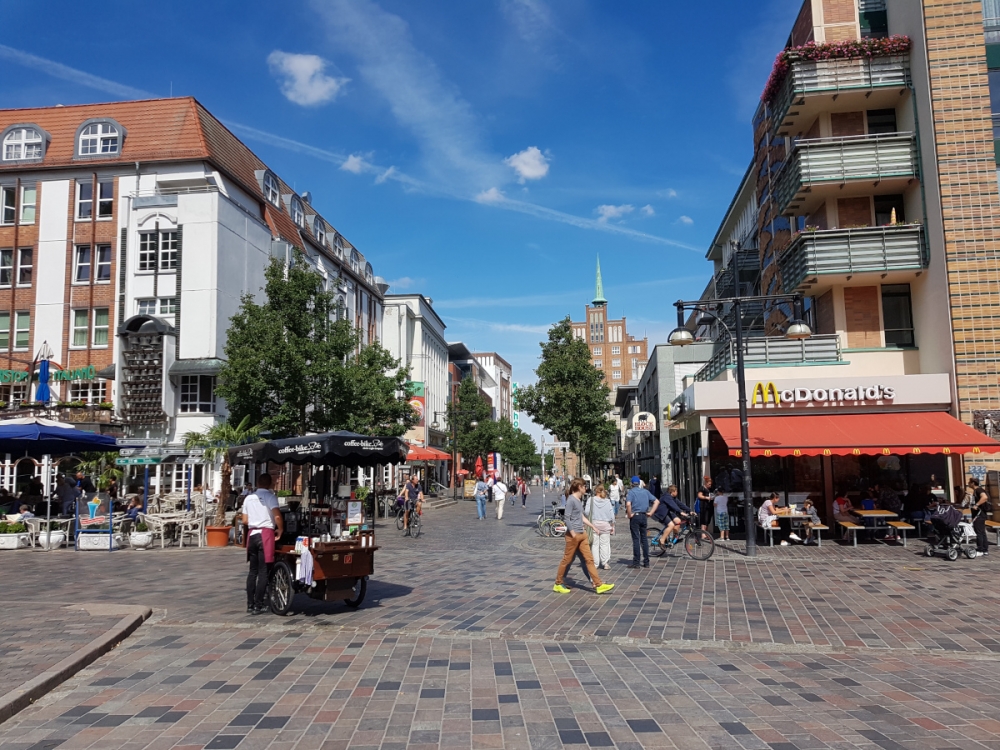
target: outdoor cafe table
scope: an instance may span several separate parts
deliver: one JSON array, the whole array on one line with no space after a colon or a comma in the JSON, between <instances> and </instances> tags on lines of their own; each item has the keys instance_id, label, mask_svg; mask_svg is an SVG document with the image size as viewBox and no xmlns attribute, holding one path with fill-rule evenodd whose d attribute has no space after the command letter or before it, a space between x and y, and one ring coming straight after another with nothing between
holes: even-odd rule
<instances>
[{"instance_id":1,"label":"outdoor cafe table","mask_svg":"<svg viewBox=\"0 0 1000 750\"><path fill-rule=\"evenodd\" d=\"M852 514L866 521L867 532L869 537L879 530L884 530L888 531L888 521L892 519L898 519L898 514L887 510L852 510ZM872 523L869 527L867 519L872 519Z\"/></svg>"}]
</instances>

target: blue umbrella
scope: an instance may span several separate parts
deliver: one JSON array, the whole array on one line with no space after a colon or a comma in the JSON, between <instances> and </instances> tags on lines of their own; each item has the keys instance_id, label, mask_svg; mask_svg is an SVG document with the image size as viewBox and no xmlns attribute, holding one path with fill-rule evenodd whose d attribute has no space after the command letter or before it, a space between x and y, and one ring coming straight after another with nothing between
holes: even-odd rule
<instances>
[{"instance_id":1,"label":"blue umbrella","mask_svg":"<svg viewBox=\"0 0 1000 750\"><path fill-rule=\"evenodd\" d=\"M27 455L38 459L44 455L59 456L88 451L111 451L116 449L116 439L112 436L99 434L63 426L49 420L34 418L25 418L0 421L0 453L9 453L15 456Z\"/></svg>"},{"instance_id":2,"label":"blue umbrella","mask_svg":"<svg viewBox=\"0 0 1000 750\"><path fill-rule=\"evenodd\" d=\"M48 359L42 359L39 365L38 378L38 384L36 389L35 402L49 402L51 398L49 383L50 371L50 364Z\"/></svg>"}]
</instances>

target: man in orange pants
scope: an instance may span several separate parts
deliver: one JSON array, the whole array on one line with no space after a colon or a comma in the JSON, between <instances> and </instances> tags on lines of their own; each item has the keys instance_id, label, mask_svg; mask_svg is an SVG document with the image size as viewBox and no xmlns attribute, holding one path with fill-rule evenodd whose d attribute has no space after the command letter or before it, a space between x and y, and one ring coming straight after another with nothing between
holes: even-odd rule
<instances>
[{"instance_id":1,"label":"man in orange pants","mask_svg":"<svg viewBox=\"0 0 1000 750\"><path fill-rule=\"evenodd\" d=\"M582 479L574 479L570 486L570 494L567 499L565 511L566 539L564 556L557 571L556 581L553 589L556 593L569 594L571 589L563 585L564 576L577 553L582 555L592 582L595 586L596 593L603 594L612 590L615 585L602 583L594 564L584 525L594 527L584 515L582 501L585 485Z\"/></svg>"}]
</instances>

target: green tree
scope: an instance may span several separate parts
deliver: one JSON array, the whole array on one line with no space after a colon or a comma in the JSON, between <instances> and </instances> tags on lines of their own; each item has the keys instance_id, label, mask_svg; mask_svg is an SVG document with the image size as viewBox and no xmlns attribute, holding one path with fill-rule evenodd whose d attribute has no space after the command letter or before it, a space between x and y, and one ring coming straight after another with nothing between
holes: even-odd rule
<instances>
[{"instance_id":1,"label":"green tree","mask_svg":"<svg viewBox=\"0 0 1000 750\"><path fill-rule=\"evenodd\" d=\"M512 427L509 436L505 436L502 445L501 452L504 460L511 464L516 472L524 476L529 476L533 473L540 470L540 464L534 439L528 434L517 428Z\"/></svg>"},{"instance_id":2,"label":"green tree","mask_svg":"<svg viewBox=\"0 0 1000 750\"><path fill-rule=\"evenodd\" d=\"M199 448L203 449L207 460L215 462L222 460L222 486L214 523L217 526L225 525L225 507L232 492L231 477L231 467L229 459L229 448L256 441L261 430L259 426L251 424L249 416L245 416L237 423L231 418L226 422L214 425L201 432L189 432L184 435L183 440L186 449Z\"/></svg>"},{"instance_id":3,"label":"green tree","mask_svg":"<svg viewBox=\"0 0 1000 750\"><path fill-rule=\"evenodd\" d=\"M457 451L474 462L475 457L484 455L494 449L495 439L499 434L499 430L491 419L491 408L472 378L466 378L460 382L454 399L448 404L447 415L449 423L454 429L456 437L455 442ZM477 426L473 429L472 422L476 422Z\"/></svg>"},{"instance_id":4,"label":"green tree","mask_svg":"<svg viewBox=\"0 0 1000 750\"><path fill-rule=\"evenodd\" d=\"M567 317L550 328L547 342L541 344L542 354L540 366L536 369L537 383L519 388L518 405L539 424L562 440L568 441L573 451L582 457L589 466L597 466L610 454L616 435L615 425L608 419L610 390L604 381L603 374L592 365L590 350L584 341L573 336L570 319Z\"/></svg>"},{"instance_id":5,"label":"green tree","mask_svg":"<svg viewBox=\"0 0 1000 750\"><path fill-rule=\"evenodd\" d=\"M217 393L226 400L233 422L245 419L277 437L344 429L367 434L402 435L417 419L407 402L408 394L405 384L410 374L376 342L360 347L360 334L348 320L338 320L335 296L324 289L324 279L305 263L302 253L296 250L294 262L288 267L280 259L273 259L265 272L265 302L259 305L250 294L244 295L239 311L231 320L225 351L227 360L220 373Z\"/></svg>"}]
</instances>

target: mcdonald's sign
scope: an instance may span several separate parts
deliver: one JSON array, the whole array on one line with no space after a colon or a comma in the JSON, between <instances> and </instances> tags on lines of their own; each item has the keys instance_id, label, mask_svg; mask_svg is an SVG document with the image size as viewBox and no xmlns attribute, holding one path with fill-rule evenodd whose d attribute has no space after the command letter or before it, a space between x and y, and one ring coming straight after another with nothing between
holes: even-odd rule
<instances>
[{"instance_id":1,"label":"mcdonald's sign","mask_svg":"<svg viewBox=\"0 0 1000 750\"><path fill-rule=\"evenodd\" d=\"M779 405L781 401L778 388L774 383L769 381L766 384L762 382L757 382L753 389L750 401L751 406L756 405L759 397L762 406L767 404L769 397L775 406Z\"/></svg>"}]
</instances>

